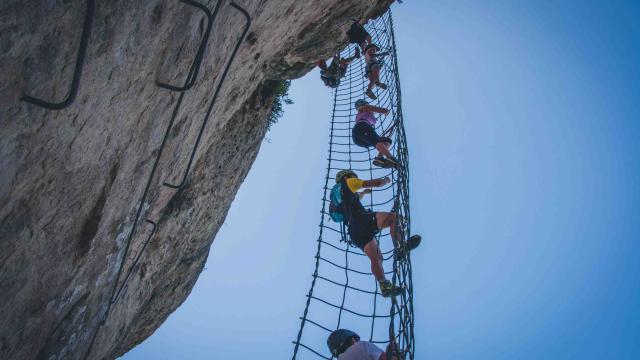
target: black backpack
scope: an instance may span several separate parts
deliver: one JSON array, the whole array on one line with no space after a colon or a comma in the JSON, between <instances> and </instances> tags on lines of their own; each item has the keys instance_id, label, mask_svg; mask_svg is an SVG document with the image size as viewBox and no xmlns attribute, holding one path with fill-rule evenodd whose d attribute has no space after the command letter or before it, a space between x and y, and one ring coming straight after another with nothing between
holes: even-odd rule
<instances>
[{"instance_id":1,"label":"black backpack","mask_svg":"<svg viewBox=\"0 0 640 360\"><path fill-rule=\"evenodd\" d=\"M339 86L340 82L340 81L337 77L324 75L321 74L321 78L325 85L331 88L336 88Z\"/></svg>"}]
</instances>

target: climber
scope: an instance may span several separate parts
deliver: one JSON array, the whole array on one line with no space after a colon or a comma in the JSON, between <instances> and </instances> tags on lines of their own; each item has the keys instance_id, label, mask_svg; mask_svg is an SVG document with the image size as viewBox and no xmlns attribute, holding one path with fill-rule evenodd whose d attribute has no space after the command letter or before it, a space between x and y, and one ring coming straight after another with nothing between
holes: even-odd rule
<instances>
[{"instance_id":1,"label":"climber","mask_svg":"<svg viewBox=\"0 0 640 360\"><path fill-rule=\"evenodd\" d=\"M337 53L333 58L330 65L328 67L325 61L323 60L318 61L317 66L321 69L320 76L325 85L331 88L336 88L339 86L341 78L345 76L349 64L355 59L360 57L360 51L357 47L353 56L348 58L341 58Z\"/></svg>"},{"instance_id":2,"label":"climber","mask_svg":"<svg viewBox=\"0 0 640 360\"><path fill-rule=\"evenodd\" d=\"M380 68L382 64L379 59L389 54L388 52L378 53L379 49L380 50L378 46L374 44L370 44L365 47L364 53L366 65L365 70L365 77L369 79L369 83L367 89L366 94L369 98L373 99L377 99L377 96L372 92L374 85L384 90L388 89L387 88L387 84L381 83L379 78L380 72Z\"/></svg>"},{"instance_id":3,"label":"climber","mask_svg":"<svg viewBox=\"0 0 640 360\"><path fill-rule=\"evenodd\" d=\"M355 124L352 130L352 139L356 145L367 148L374 147L378 150L378 154L373 161L374 165L385 168L393 167L398 169L402 166L399 161L389 151L392 141L389 137L380 137L376 132L374 128L377 121L374 113L389 114L388 109L370 105L365 99L360 99L355 102L355 108L357 111Z\"/></svg>"},{"instance_id":4,"label":"climber","mask_svg":"<svg viewBox=\"0 0 640 360\"><path fill-rule=\"evenodd\" d=\"M387 351L385 352L372 343L365 341L360 341L360 336L351 330L343 329L337 329L330 334L327 340L327 344L330 350L331 354L339 360L387 360L386 352L393 354L391 360L400 360L405 358L403 352L397 350L397 344L391 342L387 347Z\"/></svg>"},{"instance_id":5,"label":"climber","mask_svg":"<svg viewBox=\"0 0 640 360\"><path fill-rule=\"evenodd\" d=\"M374 212L364 208L360 201L363 194L357 191L363 188L381 187L391 182L388 177L369 180L358 179L356 173L351 170L341 170L336 175L335 180L339 190L338 204L331 205L341 210L344 222L348 228L350 243L360 248L369 258L371 262L371 270L380 286L382 297L398 296L402 291L402 287L394 286L385 276L383 267L382 258L375 236L382 228L390 227L390 231L397 257L401 259L405 257L408 251L415 249L420 243L421 239L420 235L412 235L405 244L401 230L397 225L400 217L392 212ZM331 202L334 203L334 195Z\"/></svg>"},{"instance_id":6,"label":"climber","mask_svg":"<svg viewBox=\"0 0 640 360\"><path fill-rule=\"evenodd\" d=\"M370 45L372 40L370 35L363 26L359 22L357 19L353 19L353 23L349 29L346 33L350 43L357 44L364 53L365 48L369 43Z\"/></svg>"}]
</instances>

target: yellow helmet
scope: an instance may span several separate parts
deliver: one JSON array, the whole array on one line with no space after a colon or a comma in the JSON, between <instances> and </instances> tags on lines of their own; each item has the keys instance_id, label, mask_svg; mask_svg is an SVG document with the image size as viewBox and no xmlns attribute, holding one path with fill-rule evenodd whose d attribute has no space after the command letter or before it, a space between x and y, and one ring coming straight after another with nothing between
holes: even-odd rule
<instances>
[{"instance_id":1,"label":"yellow helmet","mask_svg":"<svg viewBox=\"0 0 640 360\"><path fill-rule=\"evenodd\" d=\"M342 170L337 173L335 179L336 183L340 183L340 182L343 178L344 177L348 175L352 175L357 178L357 174L353 171L349 169L344 169L346 170Z\"/></svg>"}]
</instances>

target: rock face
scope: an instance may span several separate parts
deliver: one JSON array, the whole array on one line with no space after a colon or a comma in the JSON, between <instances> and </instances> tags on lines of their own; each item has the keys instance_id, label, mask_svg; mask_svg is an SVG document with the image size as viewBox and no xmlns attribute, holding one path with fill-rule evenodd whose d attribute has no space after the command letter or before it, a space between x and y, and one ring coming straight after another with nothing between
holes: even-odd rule
<instances>
[{"instance_id":1,"label":"rock face","mask_svg":"<svg viewBox=\"0 0 640 360\"><path fill-rule=\"evenodd\" d=\"M374 17L387 9L392 0L235 0L252 18L246 36L241 38L246 22L243 13L226 0L220 3L195 84L182 94L157 87L156 80L182 87L208 26L204 11L179 0L96 0L77 97L65 110L50 110L19 100L23 93L49 101L62 101L71 87L87 6L95 1L77 0L3 0L0 5L0 319L0 359L89 359L116 358L146 338L185 300L202 269L213 240L239 187L259 151L273 99L273 81L300 77L311 69L317 59L329 57L337 46L346 42L343 34L352 18ZM208 117L207 112L237 42L240 46ZM183 188L174 189L162 183L180 184L202 127L202 134ZM217 2L201 0L212 12ZM110 313L101 327L100 322L107 309Z\"/></svg>"}]
</instances>

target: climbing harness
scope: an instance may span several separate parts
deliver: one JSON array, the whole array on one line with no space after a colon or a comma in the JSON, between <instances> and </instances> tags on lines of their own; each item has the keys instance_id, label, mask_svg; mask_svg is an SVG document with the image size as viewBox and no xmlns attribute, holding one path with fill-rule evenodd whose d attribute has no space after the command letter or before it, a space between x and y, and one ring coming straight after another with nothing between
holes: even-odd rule
<instances>
[{"instance_id":1,"label":"climbing harness","mask_svg":"<svg viewBox=\"0 0 640 360\"><path fill-rule=\"evenodd\" d=\"M393 285L404 288L404 292L398 296L382 299L378 283L371 274L369 258L358 249L354 249L342 242L345 238L344 223L330 221L331 195L336 174L345 168L357 172L360 178L379 178L387 176L392 180L390 184L375 189L362 200L363 204L377 211L389 211L390 205L398 217L396 230L403 235L402 243L407 243L410 232L408 152L402 114L400 85L392 16L390 10L379 18L369 22L365 27L375 43L382 49L389 49L389 54L380 70L380 81L388 85L388 90L376 90L378 99L370 104L390 109L389 114L379 116L375 131L393 134L393 145L389 148L400 164L399 169L373 167L372 160L378 155L375 149L358 147L353 143L351 131L355 123L356 110L353 103L364 98L368 82L364 75L365 66L364 57L352 61L339 86L333 90L334 99L330 134L328 163L325 181L315 265L310 288L297 337L294 341L293 360L316 358L331 360L333 355L328 352L326 342L329 335L339 328L350 329L361 335L362 339L387 349L387 358L391 359L392 353L401 354L408 360L415 360L413 289L410 255L405 251L397 251L387 229L380 232L376 236L383 259L384 268ZM342 53L343 58L352 55L357 44L350 44Z\"/></svg>"}]
</instances>

